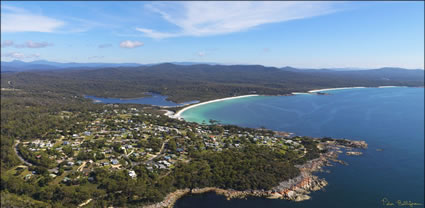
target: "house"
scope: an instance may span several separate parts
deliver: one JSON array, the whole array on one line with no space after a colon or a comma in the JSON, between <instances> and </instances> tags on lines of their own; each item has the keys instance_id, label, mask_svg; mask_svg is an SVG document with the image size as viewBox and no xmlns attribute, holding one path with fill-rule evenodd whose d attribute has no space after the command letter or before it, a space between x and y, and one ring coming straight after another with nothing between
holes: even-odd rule
<instances>
[{"instance_id":1,"label":"house","mask_svg":"<svg viewBox=\"0 0 425 208\"><path fill-rule=\"evenodd\" d=\"M32 176L32 174L27 174L26 176L25 174L24 180L29 180Z\"/></svg>"},{"instance_id":2,"label":"house","mask_svg":"<svg viewBox=\"0 0 425 208\"><path fill-rule=\"evenodd\" d=\"M119 161L116 159L111 159L111 164L115 165L119 164Z\"/></svg>"},{"instance_id":3,"label":"house","mask_svg":"<svg viewBox=\"0 0 425 208\"><path fill-rule=\"evenodd\" d=\"M69 145L70 144L69 141L65 141L64 140L63 145Z\"/></svg>"},{"instance_id":4,"label":"house","mask_svg":"<svg viewBox=\"0 0 425 208\"><path fill-rule=\"evenodd\" d=\"M133 178L137 177L137 173L136 175L135 171L131 170L130 172L129 170L129 176Z\"/></svg>"},{"instance_id":5,"label":"house","mask_svg":"<svg viewBox=\"0 0 425 208\"><path fill-rule=\"evenodd\" d=\"M161 162L168 167L172 164L164 160Z\"/></svg>"}]
</instances>

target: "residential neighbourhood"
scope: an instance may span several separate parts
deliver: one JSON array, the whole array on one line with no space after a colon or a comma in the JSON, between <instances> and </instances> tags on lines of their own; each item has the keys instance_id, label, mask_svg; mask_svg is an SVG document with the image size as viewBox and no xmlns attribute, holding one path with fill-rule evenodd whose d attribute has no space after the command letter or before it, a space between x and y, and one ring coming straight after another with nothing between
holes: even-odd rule
<instances>
[{"instance_id":1,"label":"residential neighbourhood","mask_svg":"<svg viewBox=\"0 0 425 208\"><path fill-rule=\"evenodd\" d=\"M283 154L287 149L298 151L301 157L305 152L305 148L298 142L299 138L290 133L258 129L235 130L230 126L212 125L201 125L194 123L183 122L172 120L165 116L153 113L149 113L136 108L120 109L115 105L106 105L107 107L101 112L88 112L90 118L85 122L77 122L79 126L71 130L57 129L53 132L46 132L46 138L35 138L31 141L22 142L16 145L16 150L21 159L30 164L47 168L50 173L51 179L57 183L70 183L77 180L85 179L90 182L94 179L89 175L94 169L100 167L110 171L119 170L126 170L130 178L138 178L133 168L143 164L148 171L165 174L174 168L174 164L178 162L189 162L189 155L191 151L196 150L202 151L207 150L219 152L227 148L239 148L248 143L251 144L264 145L279 149ZM74 114L64 111L56 116L66 119L73 119ZM23 176L27 181L37 175L37 170Z\"/></svg>"}]
</instances>

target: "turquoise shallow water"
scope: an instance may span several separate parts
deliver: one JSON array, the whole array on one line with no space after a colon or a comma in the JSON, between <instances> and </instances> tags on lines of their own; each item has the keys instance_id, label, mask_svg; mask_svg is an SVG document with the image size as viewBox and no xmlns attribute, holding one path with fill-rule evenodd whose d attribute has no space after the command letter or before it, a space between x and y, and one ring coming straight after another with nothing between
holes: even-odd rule
<instances>
[{"instance_id":1,"label":"turquoise shallow water","mask_svg":"<svg viewBox=\"0 0 425 208\"><path fill-rule=\"evenodd\" d=\"M327 136L367 141L369 146L364 155L358 157L341 155L341 159L348 162L349 166L338 165L327 168L331 173L316 174L326 178L329 184L324 190L311 193L312 199L298 203L279 200L274 200L255 198L232 200L228 201L223 197L211 193L184 197L176 203L176 207L275 207L390 207L382 205L381 200L385 197L394 203L398 200L424 203L424 88L397 88L371 88L328 91L329 95L264 96L252 97L230 100L203 105L184 112L182 116L189 121L202 122L211 119L218 120L222 123L238 125L248 127L259 127L263 126L274 130L289 131L299 135L316 136ZM392 207L408 207L396 205ZM376 151L379 147L382 151Z\"/></svg>"}]
</instances>

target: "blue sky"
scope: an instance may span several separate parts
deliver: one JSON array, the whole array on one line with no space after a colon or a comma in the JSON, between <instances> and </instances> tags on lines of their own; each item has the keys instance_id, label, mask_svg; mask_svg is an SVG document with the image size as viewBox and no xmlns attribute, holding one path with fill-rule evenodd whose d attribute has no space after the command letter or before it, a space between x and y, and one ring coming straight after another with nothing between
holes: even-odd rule
<instances>
[{"instance_id":1,"label":"blue sky","mask_svg":"<svg viewBox=\"0 0 425 208\"><path fill-rule=\"evenodd\" d=\"M98 2L7 2L1 1L1 47L2 61L20 60L29 61L41 59L50 61L69 62L153 63L178 61L209 62L228 64L259 64L269 66L288 66L308 68L346 67L375 68L389 66L409 68L424 68L424 2Z\"/></svg>"}]
</instances>

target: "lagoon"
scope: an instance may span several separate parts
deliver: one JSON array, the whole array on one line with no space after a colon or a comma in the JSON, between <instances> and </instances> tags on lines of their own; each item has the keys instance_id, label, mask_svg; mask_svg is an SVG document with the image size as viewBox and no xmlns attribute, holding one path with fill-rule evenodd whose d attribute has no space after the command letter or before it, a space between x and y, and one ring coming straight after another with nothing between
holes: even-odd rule
<instances>
[{"instance_id":1,"label":"lagoon","mask_svg":"<svg viewBox=\"0 0 425 208\"><path fill-rule=\"evenodd\" d=\"M87 95L83 97L91 99L95 102L98 102L110 104L118 103L141 104L158 106L165 107L177 107L195 103L200 102L198 101L193 101L182 103L176 103L167 100L167 96L164 96L160 94L154 93L145 93L151 97L133 98L129 99L115 98L104 98L93 96L91 96Z\"/></svg>"},{"instance_id":2,"label":"lagoon","mask_svg":"<svg viewBox=\"0 0 425 208\"><path fill-rule=\"evenodd\" d=\"M227 201L224 197L211 193L199 195L187 196L177 201L175 207L260 207L345 207L349 208L366 207L383 207L382 199L396 203L397 200L414 202L424 204L424 88L415 88L395 87L393 88L363 88L326 91L329 95L304 94L292 96L259 96L228 100L203 105L189 109L180 115L186 120L202 123L212 119L217 120L224 124L233 124L248 127L265 127L275 130L292 132L298 135L318 137L328 136L338 138L344 138L356 140L365 140L369 145L363 156L353 157L341 155L340 159L348 162L349 166L337 165L325 168L332 173L317 173L320 177L324 177L330 183L324 190L313 192L311 200L296 203L282 200L275 200L258 198L238 199Z\"/></svg>"}]
</instances>

